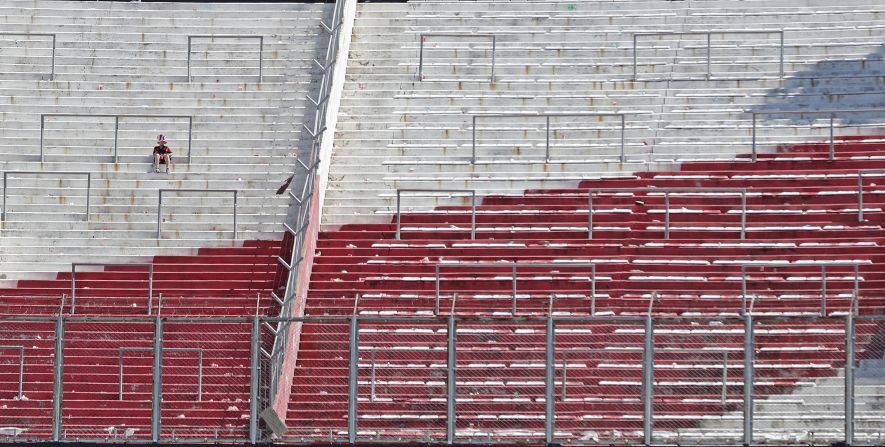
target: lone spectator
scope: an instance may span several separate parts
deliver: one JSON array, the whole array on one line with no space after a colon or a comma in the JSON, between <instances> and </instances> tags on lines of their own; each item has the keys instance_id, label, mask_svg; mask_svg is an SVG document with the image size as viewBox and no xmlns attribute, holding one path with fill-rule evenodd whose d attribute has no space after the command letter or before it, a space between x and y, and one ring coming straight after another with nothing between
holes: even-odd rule
<instances>
[{"instance_id":1,"label":"lone spectator","mask_svg":"<svg viewBox=\"0 0 885 447\"><path fill-rule=\"evenodd\" d=\"M166 144L166 139L165 135L161 134L157 136L157 146L154 147L153 152L153 167L155 173L160 173L160 165L165 165L165 171L168 175L170 171L170 166L174 164L172 157L172 150Z\"/></svg>"}]
</instances>

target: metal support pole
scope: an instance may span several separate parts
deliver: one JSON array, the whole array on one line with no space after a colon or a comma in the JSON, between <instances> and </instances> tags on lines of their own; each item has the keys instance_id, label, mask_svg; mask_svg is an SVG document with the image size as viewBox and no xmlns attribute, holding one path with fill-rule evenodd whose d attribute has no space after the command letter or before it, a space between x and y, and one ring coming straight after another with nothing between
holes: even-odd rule
<instances>
[{"instance_id":1,"label":"metal support pole","mask_svg":"<svg viewBox=\"0 0 885 447\"><path fill-rule=\"evenodd\" d=\"M833 161L835 157L834 144L834 124L835 114L831 114L829 121L829 160Z\"/></svg>"},{"instance_id":2,"label":"metal support pole","mask_svg":"<svg viewBox=\"0 0 885 447\"><path fill-rule=\"evenodd\" d=\"M395 239L399 240L401 236L401 191L397 189L396 194L396 230Z\"/></svg>"},{"instance_id":3,"label":"metal support pole","mask_svg":"<svg viewBox=\"0 0 885 447\"><path fill-rule=\"evenodd\" d=\"M161 211L162 204L163 190L161 189L158 193L157 217L157 225L156 238L160 240L161 232L161 224L162 220Z\"/></svg>"},{"instance_id":4,"label":"metal support pole","mask_svg":"<svg viewBox=\"0 0 885 447\"><path fill-rule=\"evenodd\" d=\"M746 239L747 214L747 192L745 188L741 193L741 231L740 235L742 240Z\"/></svg>"},{"instance_id":5,"label":"metal support pole","mask_svg":"<svg viewBox=\"0 0 885 447\"><path fill-rule=\"evenodd\" d=\"M476 192L474 189L471 193L471 240L476 240L476 231L477 227L476 220L476 209L477 205L476 200Z\"/></svg>"},{"instance_id":6,"label":"metal support pole","mask_svg":"<svg viewBox=\"0 0 885 447\"><path fill-rule=\"evenodd\" d=\"M511 267L512 279L511 288L512 296L512 300L511 315L515 316L517 311L517 302L516 304L517 296L517 268L515 263Z\"/></svg>"},{"instance_id":7,"label":"metal support pole","mask_svg":"<svg viewBox=\"0 0 885 447\"><path fill-rule=\"evenodd\" d=\"M359 358L358 345L359 341L358 334L358 317L354 316L350 318L349 350L349 374L348 397L348 439L351 444L355 443L357 438L357 403L358 381L358 368Z\"/></svg>"},{"instance_id":8,"label":"metal support pole","mask_svg":"<svg viewBox=\"0 0 885 447\"><path fill-rule=\"evenodd\" d=\"M237 219L238 197L238 191L234 190L233 195L233 239L236 240L238 235L237 228Z\"/></svg>"},{"instance_id":9,"label":"metal support pole","mask_svg":"<svg viewBox=\"0 0 885 447\"><path fill-rule=\"evenodd\" d=\"M670 204L669 191L664 191L665 203L665 216L664 235L664 239L670 239Z\"/></svg>"},{"instance_id":10,"label":"metal support pole","mask_svg":"<svg viewBox=\"0 0 885 447\"><path fill-rule=\"evenodd\" d=\"M654 344L653 321L651 315L646 318L645 325L645 332L642 383L643 419L643 423L644 443L651 446L653 437L653 386Z\"/></svg>"},{"instance_id":11,"label":"metal support pole","mask_svg":"<svg viewBox=\"0 0 885 447\"><path fill-rule=\"evenodd\" d=\"M706 66L706 79L709 80L711 79L711 33L707 31L706 39L707 37L707 45Z\"/></svg>"},{"instance_id":12,"label":"metal support pole","mask_svg":"<svg viewBox=\"0 0 885 447\"><path fill-rule=\"evenodd\" d=\"M192 36L188 36L187 45L187 82L191 82L191 56L192 40Z\"/></svg>"},{"instance_id":13,"label":"metal support pole","mask_svg":"<svg viewBox=\"0 0 885 447\"><path fill-rule=\"evenodd\" d=\"M756 140L756 132L757 134L756 124L757 122L755 113L752 113L752 148L751 159L754 163L757 159Z\"/></svg>"},{"instance_id":14,"label":"metal support pole","mask_svg":"<svg viewBox=\"0 0 885 447\"><path fill-rule=\"evenodd\" d=\"M56 318L55 337L55 347L53 369L53 388L52 411L52 440L56 442L60 441L62 436L62 410L63 388L64 354L64 319L61 315Z\"/></svg>"},{"instance_id":15,"label":"metal support pole","mask_svg":"<svg viewBox=\"0 0 885 447\"><path fill-rule=\"evenodd\" d=\"M626 115L620 115L621 127L620 153L620 159L621 163L626 163L625 144L626 120Z\"/></svg>"},{"instance_id":16,"label":"metal support pole","mask_svg":"<svg viewBox=\"0 0 885 447\"><path fill-rule=\"evenodd\" d=\"M91 191L91 171L87 173L87 180L86 203L86 210L85 212L86 216L86 221L89 222L90 214Z\"/></svg>"},{"instance_id":17,"label":"metal support pole","mask_svg":"<svg viewBox=\"0 0 885 447\"><path fill-rule=\"evenodd\" d=\"M741 315L746 316L747 314L747 307L746 303L747 297L747 286L746 269L746 265L741 265Z\"/></svg>"},{"instance_id":18,"label":"metal support pole","mask_svg":"<svg viewBox=\"0 0 885 447\"><path fill-rule=\"evenodd\" d=\"M472 118L472 147L471 164L476 164L476 149L477 127L477 117L475 114Z\"/></svg>"},{"instance_id":19,"label":"metal support pole","mask_svg":"<svg viewBox=\"0 0 885 447\"><path fill-rule=\"evenodd\" d=\"M454 315L450 315L448 321L447 380L447 444L454 444L456 437L456 395L457 391L456 372L456 350L457 340L456 323Z\"/></svg>"},{"instance_id":20,"label":"metal support pole","mask_svg":"<svg viewBox=\"0 0 885 447\"><path fill-rule=\"evenodd\" d=\"M419 37L419 64L418 79L419 81L423 80L423 59L424 45L425 37L422 33Z\"/></svg>"},{"instance_id":21,"label":"metal support pole","mask_svg":"<svg viewBox=\"0 0 885 447\"><path fill-rule=\"evenodd\" d=\"M259 64L258 68L259 72L259 78L258 82L262 84L263 78L263 36L259 36Z\"/></svg>"},{"instance_id":22,"label":"metal support pole","mask_svg":"<svg viewBox=\"0 0 885 447\"><path fill-rule=\"evenodd\" d=\"M192 150L192 146L193 124L193 116L188 116L188 138L187 161L190 165L192 157L191 154Z\"/></svg>"},{"instance_id":23,"label":"metal support pole","mask_svg":"<svg viewBox=\"0 0 885 447\"><path fill-rule=\"evenodd\" d=\"M119 122L119 115L114 116L114 137L113 154L114 162L115 164L119 163L118 150L118 144Z\"/></svg>"},{"instance_id":24,"label":"metal support pole","mask_svg":"<svg viewBox=\"0 0 885 447\"><path fill-rule=\"evenodd\" d=\"M821 265L821 308L820 317L827 317L827 305L826 301L827 287L827 274L825 265Z\"/></svg>"},{"instance_id":25,"label":"metal support pole","mask_svg":"<svg viewBox=\"0 0 885 447\"><path fill-rule=\"evenodd\" d=\"M54 33L52 36L52 43L51 64L50 81L54 81L55 69L55 63L56 41L56 36Z\"/></svg>"},{"instance_id":26,"label":"metal support pole","mask_svg":"<svg viewBox=\"0 0 885 447\"><path fill-rule=\"evenodd\" d=\"M550 115L546 115L546 134L545 157L545 162L548 163L550 162L550 142L551 134L550 119Z\"/></svg>"},{"instance_id":27,"label":"metal support pole","mask_svg":"<svg viewBox=\"0 0 885 447\"><path fill-rule=\"evenodd\" d=\"M154 269L154 265L150 263L149 267L149 271L148 294L147 315L151 315L152 311L153 301L153 287Z\"/></svg>"},{"instance_id":28,"label":"metal support pole","mask_svg":"<svg viewBox=\"0 0 885 447\"><path fill-rule=\"evenodd\" d=\"M593 239L593 192L588 190L588 239Z\"/></svg>"},{"instance_id":29,"label":"metal support pole","mask_svg":"<svg viewBox=\"0 0 885 447\"><path fill-rule=\"evenodd\" d=\"M863 176L863 172L859 170L858 175L857 202L858 204L858 222L863 222L863 182L862 178Z\"/></svg>"},{"instance_id":30,"label":"metal support pole","mask_svg":"<svg viewBox=\"0 0 885 447\"><path fill-rule=\"evenodd\" d=\"M744 387L743 394L744 411L743 438L743 445L746 446L752 445L753 441L754 385L754 359L755 355L754 346L754 332L753 319L752 315L745 314L744 319L745 323L744 342L744 372L743 383Z\"/></svg>"},{"instance_id":31,"label":"metal support pole","mask_svg":"<svg viewBox=\"0 0 885 447\"><path fill-rule=\"evenodd\" d=\"M45 160L44 149L44 141L45 119L45 115L41 114L40 119L40 132L39 136L40 152L40 161L42 164Z\"/></svg>"},{"instance_id":32,"label":"metal support pole","mask_svg":"<svg viewBox=\"0 0 885 447\"><path fill-rule=\"evenodd\" d=\"M370 352L370 401L373 402L375 401L375 390L376 368L376 350L372 349Z\"/></svg>"},{"instance_id":33,"label":"metal support pole","mask_svg":"<svg viewBox=\"0 0 885 447\"><path fill-rule=\"evenodd\" d=\"M155 321L155 332L153 352L153 383L151 407L152 411L152 421L151 426L152 442L156 443L159 442L161 435L161 413L162 391L162 363L163 331L163 320L158 316Z\"/></svg>"},{"instance_id":34,"label":"metal support pole","mask_svg":"<svg viewBox=\"0 0 885 447\"><path fill-rule=\"evenodd\" d=\"M491 65L491 69L490 82L495 83L495 75L496 53L496 36L492 34L492 44Z\"/></svg>"},{"instance_id":35,"label":"metal support pole","mask_svg":"<svg viewBox=\"0 0 885 447\"><path fill-rule=\"evenodd\" d=\"M260 322L258 316L253 316L251 336L250 395L249 430L249 439L251 444L256 444L258 440L258 418L259 408L258 404L260 368Z\"/></svg>"},{"instance_id":36,"label":"metal support pole","mask_svg":"<svg viewBox=\"0 0 885 447\"><path fill-rule=\"evenodd\" d=\"M783 78L785 73L784 70L784 33L781 29L779 36L780 34L780 69L779 67L780 73L780 77Z\"/></svg>"},{"instance_id":37,"label":"metal support pole","mask_svg":"<svg viewBox=\"0 0 885 447\"><path fill-rule=\"evenodd\" d=\"M553 318L548 316L546 324L546 347L545 351L546 355L545 370L545 438L548 445L554 443L555 431L555 412L554 389L555 372L554 368L555 354L555 327ZM565 379L563 376L563 387L565 384Z\"/></svg>"},{"instance_id":38,"label":"metal support pole","mask_svg":"<svg viewBox=\"0 0 885 447\"><path fill-rule=\"evenodd\" d=\"M0 209L0 221L6 221L6 202L7 194L8 176L8 172L3 172L3 182L2 209Z\"/></svg>"},{"instance_id":39,"label":"metal support pole","mask_svg":"<svg viewBox=\"0 0 885 447\"><path fill-rule=\"evenodd\" d=\"M846 346L845 350L846 354L845 371L845 399L844 403L845 413L845 445L852 445L854 438L854 412L855 400L854 377L855 352L854 347L855 339L854 310L850 308L846 319L846 326L845 330L846 336Z\"/></svg>"}]
</instances>

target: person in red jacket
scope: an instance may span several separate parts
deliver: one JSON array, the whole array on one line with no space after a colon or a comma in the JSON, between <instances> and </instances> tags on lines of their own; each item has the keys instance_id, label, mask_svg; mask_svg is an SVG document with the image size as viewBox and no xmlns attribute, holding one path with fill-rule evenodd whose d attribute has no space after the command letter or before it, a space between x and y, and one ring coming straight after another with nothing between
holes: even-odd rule
<instances>
[{"instance_id":1,"label":"person in red jacket","mask_svg":"<svg viewBox=\"0 0 885 447\"><path fill-rule=\"evenodd\" d=\"M165 135L161 134L157 136L157 146L154 147L153 152L153 158L154 160L153 164L154 172L159 173L160 172L160 165L165 165L165 172L170 173L170 166L174 165L172 158L172 150L166 144L166 139Z\"/></svg>"}]
</instances>

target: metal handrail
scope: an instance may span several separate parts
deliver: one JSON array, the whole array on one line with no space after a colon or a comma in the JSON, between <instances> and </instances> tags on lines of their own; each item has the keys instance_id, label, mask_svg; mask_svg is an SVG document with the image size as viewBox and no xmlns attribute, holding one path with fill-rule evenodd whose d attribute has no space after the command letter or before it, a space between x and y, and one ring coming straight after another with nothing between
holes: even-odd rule
<instances>
[{"instance_id":1,"label":"metal handrail","mask_svg":"<svg viewBox=\"0 0 885 447\"><path fill-rule=\"evenodd\" d=\"M163 220L161 212L163 201L163 192L192 192L215 193L233 193L233 239L237 240L237 218L238 196L238 190L226 189L159 189L157 212L157 225L156 238L160 240L161 234L161 225Z\"/></svg>"},{"instance_id":2,"label":"metal handrail","mask_svg":"<svg viewBox=\"0 0 885 447\"><path fill-rule=\"evenodd\" d=\"M0 221L6 221L6 209L8 178L9 174L41 175L45 174L66 175L85 175L87 180L86 201L86 221L89 222L90 208L91 182L91 172L61 171L3 171L3 184L2 207L0 210Z\"/></svg>"},{"instance_id":3,"label":"metal handrail","mask_svg":"<svg viewBox=\"0 0 885 447\"><path fill-rule=\"evenodd\" d=\"M18 388L17 399L22 399L23 395L23 384L24 362L24 351L25 347L22 345L0 345L0 350L19 350L19 363L18 384Z\"/></svg>"},{"instance_id":4,"label":"metal handrail","mask_svg":"<svg viewBox=\"0 0 885 447\"><path fill-rule=\"evenodd\" d=\"M198 374L197 378L198 382L197 401L202 401L203 375L203 348L161 348L161 352L196 352L198 355ZM123 384L124 371L123 366L123 355L125 351L142 351L153 352L155 348L141 347L120 347L118 350L118 400L123 400L124 389Z\"/></svg>"},{"instance_id":5,"label":"metal handrail","mask_svg":"<svg viewBox=\"0 0 885 447\"><path fill-rule=\"evenodd\" d=\"M428 37L474 37L491 39L491 45L492 45L490 82L495 82L496 47L497 36L494 34L474 34L466 33L462 34L452 33L421 33L419 36L419 55L418 78L419 82L424 80L423 70L424 60L424 43Z\"/></svg>"},{"instance_id":6,"label":"metal handrail","mask_svg":"<svg viewBox=\"0 0 885 447\"><path fill-rule=\"evenodd\" d=\"M325 57L324 61L313 60L319 66L322 73L316 100L307 95L307 99L315 106L313 128L303 124L302 128L310 135L310 148L306 163L300 159L296 160L293 175L294 179L299 173L304 175L302 186L293 193L290 189L289 194L293 201L293 207L297 207L284 224L284 228L293 236L292 249L287 263L281 258L279 264L288 272L282 297L277 296L275 291L271 293L272 299L279 304L281 317L290 317L295 307L296 295L301 280L306 281L310 278L299 278L299 267L305 258L304 253L309 230L312 224L311 219L318 170L321 162L320 154L326 129L326 119L332 87L346 0L335 0L330 26L321 21L320 25L328 35ZM289 332L292 325L279 319L274 335L274 340L270 355L270 383L267 396L277 396L284 357L289 339ZM250 432L257 433L257 424L251 424Z\"/></svg>"},{"instance_id":7,"label":"metal handrail","mask_svg":"<svg viewBox=\"0 0 885 447\"><path fill-rule=\"evenodd\" d=\"M480 118L531 118L535 117L544 118L546 122L545 135L545 162L550 164L551 160L550 147L551 149L551 118L562 117L599 117L612 116L620 118L620 127L621 131L620 140L620 162L625 164L626 160L625 147L626 113L598 113L578 114L543 113L539 114L494 114L472 115L472 143L471 164L476 164L476 155L477 143L476 145L477 121Z\"/></svg>"},{"instance_id":8,"label":"metal handrail","mask_svg":"<svg viewBox=\"0 0 885 447\"><path fill-rule=\"evenodd\" d=\"M736 352L740 353L740 351L729 350L725 348L715 349L706 349L678 348L656 347L656 352L669 353L688 353L713 354L722 353L722 373L721 378L722 382L720 404L725 406L727 402L728 372L728 357L730 353ZM690 360L693 362L697 362L699 360ZM675 366L679 364L676 363L671 363Z\"/></svg>"},{"instance_id":9,"label":"metal handrail","mask_svg":"<svg viewBox=\"0 0 885 447\"><path fill-rule=\"evenodd\" d=\"M867 174L881 174L885 175L885 169L877 169L873 170L862 170L858 171L857 195L858 215L858 222L863 222L864 218L863 205L863 176Z\"/></svg>"},{"instance_id":10,"label":"metal handrail","mask_svg":"<svg viewBox=\"0 0 885 447\"><path fill-rule=\"evenodd\" d=\"M454 197L451 193L468 193L471 198L471 239L476 239L476 211L477 203L475 190L461 189L396 189L396 230L395 237L398 241L401 237L401 201L403 192L426 193L439 196L439 193L450 193L446 196L450 198ZM412 197L427 197L425 196L417 195Z\"/></svg>"},{"instance_id":11,"label":"metal handrail","mask_svg":"<svg viewBox=\"0 0 885 447\"><path fill-rule=\"evenodd\" d=\"M511 314L516 316L517 310L517 295L518 269L523 268L575 268L590 267L591 298L596 296L596 267L595 263L572 262L567 263L500 263L496 264L486 263L475 263L437 264L435 268L435 296L434 315L439 315L440 308L441 268L456 268L460 267L477 268L509 268L511 271L511 294L512 298L511 309ZM593 301L593 307L595 307L595 298Z\"/></svg>"},{"instance_id":12,"label":"metal handrail","mask_svg":"<svg viewBox=\"0 0 885 447\"><path fill-rule=\"evenodd\" d=\"M193 128L193 115L151 115L129 114L83 114L61 113L46 113L40 115L40 134L39 139L40 161L45 162L44 147L44 139L45 121L46 117L84 117L107 118L114 118L114 142L113 151L114 163L119 163L118 148L119 124L120 118L155 118L178 119L188 119L188 125L187 163L191 164L191 155Z\"/></svg>"},{"instance_id":13,"label":"metal handrail","mask_svg":"<svg viewBox=\"0 0 885 447\"><path fill-rule=\"evenodd\" d=\"M820 267L821 277L821 305L819 314L822 318L827 316L827 267L853 267L854 272L853 283L853 291L854 297L859 297L859 283L860 279L859 270L860 262L854 261L825 261L827 262L801 263L780 262L752 263L740 263L741 271L741 315L748 315L747 302L747 268L781 268L785 267L806 268ZM753 304L755 304L756 294L753 294Z\"/></svg>"},{"instance_id":14,"label":"metal handrail","mask_svg":"<svg viewBox=\"0 0 885 447\"><path fill-rule=\"evenodd\" d=\"M749 111L752 118L752 146L751 161L757 161L757 115L829 115L829 160L834 160L835 156L834 145L835 145L834 130L834 121L838 114L856 113L885 112L885 108L866 108L862 109L839 109L812 111L799 111L795 110L787 111Z\"/></svg>"},{"instance_id":15,"label":"metal handrail","mask_svg":"<svg viewBox=\"0 0 885 447\"><path fill-rule=\"evenodd\" d=\"M193 39L259 39L259 47L258 52L259 56L258 61L258 83L263 82L263 47L264 37L262 36L246 35L187 35L187 82L191 82L192 78L191 73L191 64L192 42Z\"/></svg>"},{"instance_id":16,"label":"metal handrail","mask_svg":"<svg viewBox=\"0 0 885 447\"><path fill-rule=\"evenodd\" d=\"M696 193L700 194L712 192L721 192L726 193L730 192L740 194L741 200L741 217L740 236L742 240L746 238L747 226L747 188L709 187L669 187L665 188L645 187L637 187L633 188L588 188L588 239L593 239L593 193L620 192L634 192L663 193L665 200L665 213L664 238L669 240L670 234L670 193Z\"/></svg>"},{"instance_id":17,"label":"metal handrail","mask_svg":"<svg viewBox=\"0 0 885 447\"><path fill-rule=\"evenodd\" d=\"M4 32L0 32L0 36L22 36L45 37L51 37L52 44L51 51L51 69L49 77L50 81L54 80L55 70L55 57L56 45L57 37L55 33L24 33Z\"/></svg>"},{"instance_id":18,"label":"metal handrail","mask_svg":"<svg viewBox=\"0 0 885 447\"><path fill-rule=\"evenodd\" d=\"M712 79L711 62L712 45L711 38L712 35L746 34L778 34L780 39L779 74L780 79L784 77L784 30L712 30L710 31L684 32L669 32L633 33L633 75L632 80L637 81L637 60L638 46L638 37L666 36L705 35L707 43L706 74L706 80Z\"/></svg>"},{"instance_id":19,"label":"metal handrail","mask_svg":"<svg viewBox=\"0 0 885 447\"><path fill-rule=\"evenodd\" d=\"M153 290L154 268L153 263L94 263L78 262L71 264L71 314L75 314L76 298L76 289L75 285L76 279L76 267L81 266L133 266L148 267L148 292L147 315L151 315L152 310Z\"/></svg>"}]
</instances>

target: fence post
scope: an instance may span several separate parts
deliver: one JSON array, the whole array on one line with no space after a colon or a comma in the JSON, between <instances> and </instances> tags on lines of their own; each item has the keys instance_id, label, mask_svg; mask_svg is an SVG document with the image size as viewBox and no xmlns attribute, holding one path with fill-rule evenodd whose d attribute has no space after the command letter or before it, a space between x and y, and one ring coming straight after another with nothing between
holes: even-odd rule
<instances>
[{"instance_id":1,"label":"fence post","mask_svg":"<svg viewBox=\"0 0 885 447\"><path fill-rule=\"evenodd\" d=\"M757 131L756 126L756 122L757 122L755 113L751 112L752 122L752 144L751 161L755 162L757 160L756 139L756 135Z\"/></svg>"},{"instance_id":2,"label":"fence post","mask_svg":"<svg viewBox=\"0 0 885 447\"><path fill-rule=\"evenodd\" d=\"M237 230L237 222L238 200L238 191L234 189L233 194L233 239L236 240L238 235Z\"/></svg>"},{"instance_id":3,"label":"fence post","mask_svg":"<svg viewBox=\"0 0 885 447\"><path fill-rule=\"evenodd\" d=\"M191 165L191 154L192 144L193 114L188 117L188 148L187 163Z\"/></svg>"},{"instance_id":4,"label":"fence post","mask_svg":"<svg viewBox=\"0 0 885 447\"><path fill-rule=\"evenodd\" d=\"M359 340L358 335L358 317L354 316L350 319L349 349L349 373L348 396L348 439L351 444L356 443L357 433L357 402L358 380L358 367L359 357L358 344Z\"/></svg>"},{"instance_id":5,"label":"fence post","mask_svg":"<svg viewBox=\"0 0 885 447\"><path fill-rule=\"evenodd\" d=\"M456 437L456 410L455 406L457 389L456 388L456 349L457 339L456 324L454 315L450 315L448 321L448 325L447 380L447 444L454 444Z\"/></svg>"},{"instance_id":6,"label":"fence post","mask_svg":"<svg viewBox=\"0 0 885 447\"><path fill-rule=\"evenodd\" d=\"M855 357L854 344L855 340L854 309L849 309L846 319L846 326L845 330L846 336L846 340L845 381L845 399L844 403L845 409L845 445L852 445L854 438L854 407L855 403L854 372Z\"/></svg>"},{"instance_id":7,"label":"fence post","mask_svg":"<svg viewBox=\"0 0 885 447\"><path fill-rule=\"evenodd\" d=\"M161 232L161 225L162 219L161 212L163 193L163 189L159 189L158 192L157 216L157 227L156 238L160 240Z\"/></svg>"},{"instance_id":8,"label":"fence post","mask_svg":"<svg viewBox=\"0 0 885 447\"><path fill-rule=\"evenodd\" d=\"M741 240L747 239L746 238L747 214L747 192L745 187L741 192Z\"/></svg>"},{"instance_id":9,"label":"fence post","mask_svg":"<svg viewBox=\"0 0 885 447\"><path fill-rule=\"evenodd\" d=\"M476 148L477 126L477 116L473 114L472 119L472 147L471 164L476 164Z\"/></svg>"},{"instance_id":10,"label":"fence post","mask_svg":"<svg viewBox=\"0 0 885 447\"><path fill-rule=\"evenodd\" d=\"M633 75L632 79L634 82L637 81L637 34L633 34Z\"/></svg>"},{"instance_id":11,"label":"fence post","mask_svg":"<svg viewBox=\"0 0 885 447\"><path fill-rule=\"evenodd\" d=\"M863 222L863 185L862 181L863 171L859 171L858 174L857 202L858 204L858 222Z\"/></svg>"},{"instance_id":12,"label":"fence post","mask_svg":"<svg viewBox=\"0 0 885 447\"><path fill-rule=\"evenodd\" d=\"M744 338L744 387L743 400L744 406L743 445L747 446L752 445L753 439L753 412L754 405L753 401L754 385L754 359L755 355L754 346L754 338L753 319L752 315L746 314L744 316L745 327Z\"/></svg>"},{"instance_id":13,"label":"fence post","mask_svg":"<svg viewBox=\"0 0 885 447\"><path fill-rule=\"evenodd\" d=\"M401 190L397 189L396 194L396 230L395 239L399 240L401 236Z\"/></svg>"},{"instance_id":14,"label":"fence post","mask_svg":"<svg viewBox=\"0 0 885 447\"><path fill-rule=\"evenodd\" d=\"M476 217L476 209L477 205L476 196L476 190L472 190L471 193L471 241L476 239L477 226Z\"/></svg>"},{"instance_id":15,"label":"fence post","mask_svg":"<svg viewBox=\"0 0 885 447\"><path fill-rule=\"evenodd\" d=\"M550 115L546 115L546 135L545 158L545 162L548 163L550 162L550 140L551 136L550 119Z\"/></svg>"},{"instance_id":16,"label":"fence post","mask_svg":"<svg viewBox=\"0 0 885 447\"><path fill-rule=\"evenodd\" d=\"M119 115L114 115L114 141L113 154L115 164L119 163L118 152L118 143L119 121Z\"/></svg>"},{"instance_id":17,"label":"fence post","mask_svg":"<svg viewBox=\"0 0 885 447\"><path fill-rule=\"evenodd\" d=\"M829 160L834 160L834 125L835 113L831 113L829 121Z\"/></svg>"},{"instance_id":18,"label":"fence post","mask_svg":"<svg viewBox=\"0 0 885 447\"><path fill-rule=\"evenodd\" d=\"M56 41L56 34L52 34L52 45L51 62L51 66L50 81L54 81L55 71L55 63Z\"/></svg>"},{"instance_id":19,"label":"fence post","mask_svg":"<svg viewBox=\"0 0 885 447\"><path fill-rule=\"evenodd\" d=\"M588 194L588 239L593 239L593 191L589 189Z\"/></svg>"},{"instance_id":20,"label":"fence post","mask_svg":"<svg viewBox=\"0 0 885 447\"><path fill-rule=\"evenodd\" d=\"M64 318L60 315L56 318L55 337L55 346L53 370L52 429L52 440L57 443L61 438L62 418L63 378L64 362Z\"/></svg>"},{"instance_id":21,"label":"fence post","mask_svg":"<svg viewBox=\"0 0 885 447\"><path fill-rule=\"evenodd\" d=\"M191 52L192 40L192 36L188 36L187 39L187 82L191 82Z\"/></svg>"},{"instance_id":22,"label":"fence post","mask_svg":"<svg viewBox=\"0 0 885 447\"><path fill-rule=\"evenodd\" d=\"M5 222L6 218L6 201L8 190L7 191L8 181L8 172L4 171L3 174L3 183L2 208L0 208L0 221Z\"/></svg>"},{"instance_id":23,"label":"fence post","mask_svg":"<svg viewBox=\"0 0 885 447\"><path fill-rule=\"evenodd\" d=\"M780 38L780 73L779 73L781 78L785 77L784 76L784 33L782 29L779 34Z\"/></svg>"},{"instance_id":24,"label":"fence post","mask_svg":"<svg viewBox=\"0 0 885 447\"><path fill-rule=\"evenodd\" d=\"M423 61L424 43L425 37L422 33L419 37L419 64L418 79L419 81L423 80Z\"/></svg>"},{"instance_id":25,"label":"fence post","mask_svg":"<svg viewBox=\"0 0 885 447\"><path fill-rule=\"evenodd\" d=\"M553 318L548 315L546 327L546 346L545 351L546 355L545 370L545 438L548 445L554 443L555 431L555 412L554 389L555 372L554 368L555 350L555 327ZM565 386L564 379L563 377L563 386Z\"/></svg>"},{"instance_id":26,"label":"fence post","mask_svg":"<svg viewBox=\"0 0 885 447\"><path fill-rule=\"evenodd\" d=\"M706 80L710 81L711 77L711 35L712 33L708 31L706 34L707 40L707 44L706 67Z\"/></svg>"},{"instance_id":27,"label":"fence post","mask_svg":"<svg viewBox=\"0 0 885 447\"><path fill-rule=\"evenodd\" d=\"M258 36L259 40L259 78L258 82L261 83L263 82L263 36Z\"/></svg>"},{"instance_id":28,"label":"fence post","mask_svg":"<svg viewBox=\"0 0 885 447\"><path fill-rule=\"evenodd\" d=\"M151 431L152 435L152 442L156 443L160 441L161 420L162 382L162 358L163 336L163 320L158 316L155 321L155 331L153 351L153 383L151 407L152 413Z\"/></svg>"},{"instance_id":29,"label":"fence post","mask_svg":"<svg viewBox=\"0 0 885 447\"><path fill-rule=\"evenodd\" d=\"M620 115L621 127L620 152L620 163L626 163L625 143L626 121L626 116L623 114Z\"/></svg>"},{"instance_id":30,"label":"fence post","mask_svg":"<svg viewBox=\"0 0 885 447\"><path fill-rule=\"evenodd\" d=\"M40 132L39 136L40 152L40 161L41 163L45 161L44 150L44 141L45 119L45 115L41 114L40 119Z\"/></svg>"},{"instance_id":31,"label":"fence post","mask_svg":"<svg viewBox=\"0 0 885 447\"><path fill-rule=\"evenodd\" d=\"M643 417L643 423L644 445L651 445L653 436L653 386L654 344L653 321L651 315L646 317L645 326L645 331L642 385Z\"/></svg>"},{"instance_id":32,"label":"fence post","mask_svg":"<svg viewBox=\"0 0 885 447\"><path fill-rule=\"evenodd\" d=\"M669 191L664 191L665 205L665 214L664 235L664 239L670 239L670 204Z\"/></svg>"},{"instance_id":33,"label":"fence post","mask_svg":"<svg viewBox=\"0 0 885 447\"><path fill-rule=\"evenodd\" d=\"M254 316L252 321L251 344L251 362L250 385L250 401L249 438L252 445L256 444L258 437L258 416L259 408L258 404L260 364L260 322L258 316Z\"/></svg>"},{"instance_id":34,"label":"fence post","mask_svg":"<svg viewBox=\"0 0 885 447\"><path fill-rule=\"evenodd\" d=\"M495 75L496 53L496 35L492 35L492 43L491 66L491 71L490 82L495 83Z\"/></svg>"}]
</instances>

